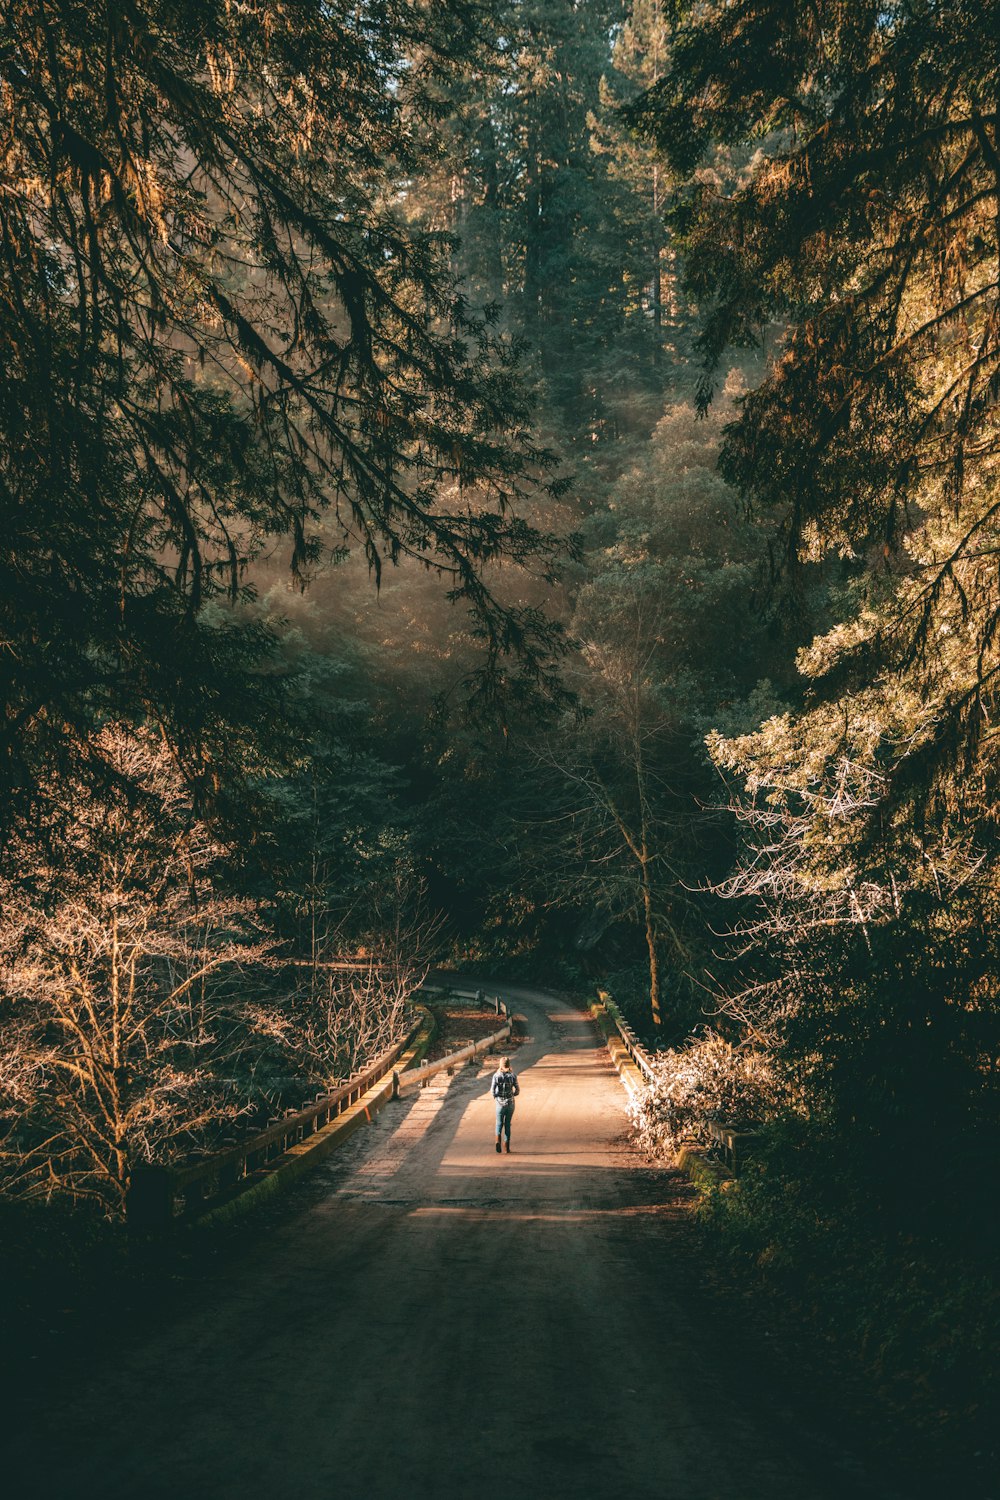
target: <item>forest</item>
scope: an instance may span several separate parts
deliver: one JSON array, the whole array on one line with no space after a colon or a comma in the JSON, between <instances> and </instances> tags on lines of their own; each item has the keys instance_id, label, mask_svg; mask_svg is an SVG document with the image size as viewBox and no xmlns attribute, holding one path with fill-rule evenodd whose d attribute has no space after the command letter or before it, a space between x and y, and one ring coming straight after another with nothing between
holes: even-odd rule
<instances>
[{"instance_id":1,"label":"forest","mask_svg":"<svg viewBox=\"0 0 1000 1500\"><path fill-rule=\"evenodd\" d=\"M1000 63L995 0L816 0L323 0L133 0L126 5L0 0L0 682L0 1225L13 1235L115 1233L135 1166L192 1160L345 1077L406 1031L414 993L432 965L543 982L582 1001L607 990L658 1058L660 1079L636 1117L639 1143L665 1158L719 1117L755 1133L755 1154L731 1192L706 1194L702 1215L732 1261L770 1279L899 1395L918 1385L929 1421L981 1442L995 1397L1000 924Z\"/></svg>"}]
</instances>

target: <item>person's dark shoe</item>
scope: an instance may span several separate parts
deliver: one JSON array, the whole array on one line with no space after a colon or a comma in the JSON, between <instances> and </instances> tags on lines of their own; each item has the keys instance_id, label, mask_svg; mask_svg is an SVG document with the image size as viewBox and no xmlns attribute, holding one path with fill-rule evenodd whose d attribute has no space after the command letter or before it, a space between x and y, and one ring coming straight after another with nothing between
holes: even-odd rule
<instances>
[{"instance_id":1,"label":"person's dark shoe","mask_svg":"<svg viewBox=\"0 0 1000 1500\"><path fill-rule=\"evenodd\" d=\"M499 1134L496 1139L496 1143L495 1148L498 1155L501 1151L501 1139Z\"/></svg>"},{"instance_id":2,"label":"person's dark shoe","mask_svg":"<svg viewBox=\"0 0 1000 1500\"><path fill-rule=\"evenodd\" d=\"M505 1144L505 1150L508 1155L511 1149L510 1143L508 1140Z\"/></svg>"}]
</instances>

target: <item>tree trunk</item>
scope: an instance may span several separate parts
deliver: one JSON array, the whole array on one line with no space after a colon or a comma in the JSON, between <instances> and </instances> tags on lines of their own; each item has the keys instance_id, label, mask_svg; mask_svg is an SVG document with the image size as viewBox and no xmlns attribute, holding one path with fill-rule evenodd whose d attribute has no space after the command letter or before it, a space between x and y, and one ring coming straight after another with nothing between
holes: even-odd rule
<instances>
[{"instance_id":1,"label":"tree trunk","mask_svg":"<svg viewBox=\"0 0 1000 1500\"><path fill-rule=\"evenodd\" d=\"M651 292L651 296L654 331L654 361L659 364L662 354L663 299L662 294L662 250L659 244L655 248ZM658 228L661 209L660 198L659 165L653 164L652 198L653 216Z\"/></svg>"},{"instance_id":2,"label":"tree trunk","mask_svg":"<svg viewBox=\"0 0 1000 1500\"><path fill-rule=\"evenodd\" d=\"M487 213L487 233L482 272L491 301L502 301L505 289L505 274L502 248L504 240L501 230L502 203L497 160L498 150L495 131L491 120L487 117L480 130L480 146L484 163L483 174L483 205Z\"/></svg>"},{"instance_id":3,"label":"tree trunk","mask_svg":"<svg viewBox=\"0 0 1000 1500\"><path fill-rule=\"evenodd\" d=\"M653 1026L657 1028L662 1027L659 962L656 940L653 896L648 871L648 857L644 857L641 863L645 930L649 959L650 994L651 1017Z\"/></svg>"}]
</instances>

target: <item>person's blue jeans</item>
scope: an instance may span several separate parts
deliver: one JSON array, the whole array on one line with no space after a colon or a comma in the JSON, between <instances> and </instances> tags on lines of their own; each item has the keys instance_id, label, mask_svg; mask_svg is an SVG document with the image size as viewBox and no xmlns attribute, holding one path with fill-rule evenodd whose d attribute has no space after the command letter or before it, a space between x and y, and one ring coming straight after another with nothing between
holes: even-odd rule
<instances>
[{"instance_id":1,"label":"person's blue jeans","mask_svg":"<svg viewBox=\"0 0 1000 1500\"><path fill-rule=\"evenodd\" d=\"M496 1133L498 1137L504 1133L508 1145L510 1141L511 1123L514 1110L514 1100L506 1101L496 1099Z\"/></svg>"}]
</instances>

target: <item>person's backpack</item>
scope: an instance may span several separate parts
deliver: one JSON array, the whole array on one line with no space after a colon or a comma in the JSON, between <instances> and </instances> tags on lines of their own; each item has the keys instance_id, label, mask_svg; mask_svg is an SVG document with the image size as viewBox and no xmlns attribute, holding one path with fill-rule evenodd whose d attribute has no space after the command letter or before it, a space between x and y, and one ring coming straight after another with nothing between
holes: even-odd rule
<instances>
[{"instance_id":1,"label":"person's backpack","mask_svg":"<svg viewBox=\"0 0 1000 1500\"><path fill-rule=\"evenodd\" d=\"M496 1097L504 1104L511 1102L514 1096L513 1091L513 1075L509 1072L504 1071L497 1074L496 1082Z\"/></svg>"}]
</instances>

